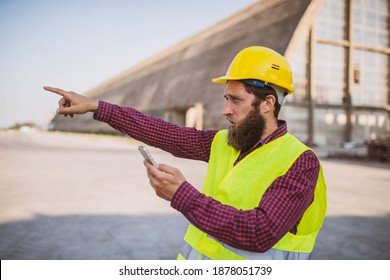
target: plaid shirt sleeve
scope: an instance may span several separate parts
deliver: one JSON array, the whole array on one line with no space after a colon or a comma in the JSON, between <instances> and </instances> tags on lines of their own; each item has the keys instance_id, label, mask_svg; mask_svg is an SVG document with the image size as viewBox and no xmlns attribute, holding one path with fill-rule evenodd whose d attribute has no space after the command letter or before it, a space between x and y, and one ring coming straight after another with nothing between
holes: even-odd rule
<instances>
[{"instance_id":1,"label":"plaid shirt sleeve","mask_svg":"<svg viewBox=\"0 0 390 280\"><path fill-rule=\"evenodd\" d=\"M288 232L296 233L296 229L304 212L313 200L315 187L319 171L319 161L313 152L307 150L297 160L285 175L276 179L264 194L257 208L250 210L240 210L227 205L224 205L210 197L206 196L198 191L189 182L184 182L175 194L171 202L171 206L180 212L196 227L213 237L233 247L249 251L264 252L268 250Z\"/></svg>"},{"instance_id":2,"label":"plaid shirt sleeve","mask_svg":"<svg viewBox=\"0 0 390 280\"><path fill-rule=\"evenodd\" d=\"M197 130L194 128L184 127L180 127L153 116L144 114L130 107L123 107L111 104L103 101L99 101L99 106L97 111L94 115L94 119L105 122L118 131L130 136L146 144L166 151L178 157L204 161L208 162L209 158L212 141L217 131L213 130Z\"/></svg>"}]
</instances>

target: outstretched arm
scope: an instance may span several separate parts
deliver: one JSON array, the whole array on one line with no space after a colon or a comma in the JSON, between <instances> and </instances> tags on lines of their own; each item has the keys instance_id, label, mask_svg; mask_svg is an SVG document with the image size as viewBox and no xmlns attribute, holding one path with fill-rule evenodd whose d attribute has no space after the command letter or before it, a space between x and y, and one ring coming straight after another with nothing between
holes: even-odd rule
<instances>
[{"instance_id":1,"label":"outstretched arm","mask_svg":"<svg viewBox=\"0 0 390 280\"><path fill-rule=\"evenodd\" d=\"M98 108L98 102L86 97L71 91L65 91L61 89L45 86L44 89L62 96L59 102L59 107L56 112L65 116L70 115L72 118L74 114L83 114L87 112L96 112Z\"/></svg>"},{"instance_id":2,"label":"outstretched arm","mask_svg":"<svg viewBox=\"0 0 390 280\"><path fill-rule=\"evenodd\" d=\"M106 123L118 131L130 136L149 145L162 149L178 157L205 161L207 162L209 158L211 144L216 132L211 130L206 131L198 130L194 128L182 127L169 123L161 119L148 115L146 115L132 108L119 106L102 101L96 101L71 91L65 91L61 89L45 86L44 89L62 96L59 102L58 114L73 116L75 114L83 114L87 112L94 112L94 119L101 121Z\"/></svg>"}]
</instances>

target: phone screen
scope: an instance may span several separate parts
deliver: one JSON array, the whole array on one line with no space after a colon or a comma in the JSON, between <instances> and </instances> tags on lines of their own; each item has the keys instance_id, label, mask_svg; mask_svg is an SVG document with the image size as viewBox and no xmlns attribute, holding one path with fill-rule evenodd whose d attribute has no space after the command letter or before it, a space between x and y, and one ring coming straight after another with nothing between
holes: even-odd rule
<instances>
[{"instance_id":1,"label":"phone screen","mask_svg":"<svg viewBox=\"0 0 390 280\"><path fill-rule=\"evenodd\" d=\"M138 147L138 148L142 155L143 155L144 159L148 161L155 166L157 166L156 162L154 160L149 152L146 148L147 147L141 146Z\"/></svg>"}]
</instances>

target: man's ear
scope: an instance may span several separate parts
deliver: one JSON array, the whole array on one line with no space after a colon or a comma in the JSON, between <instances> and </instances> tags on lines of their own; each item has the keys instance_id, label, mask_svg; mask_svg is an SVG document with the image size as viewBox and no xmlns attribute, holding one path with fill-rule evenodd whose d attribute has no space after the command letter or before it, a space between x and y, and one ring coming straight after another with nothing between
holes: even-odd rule
<instances>
[{"instance_id":1,"label":"man's ear","mask_svg":"<svg viewBox=\"0 0 390 280\"><path fill-rule=\"evenodd\" d=\"M276 98L272 95L267 95L262 103L263 114L264 113L272 112L272 115L275 109Z\"/></svg>"}]
</instances>

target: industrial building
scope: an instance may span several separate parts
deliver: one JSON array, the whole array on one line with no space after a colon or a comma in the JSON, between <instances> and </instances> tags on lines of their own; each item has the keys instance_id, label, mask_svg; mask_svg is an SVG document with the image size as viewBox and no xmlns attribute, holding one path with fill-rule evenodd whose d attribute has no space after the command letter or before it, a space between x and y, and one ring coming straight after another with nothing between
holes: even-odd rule
<instances>
[{"instance_id":1,"label":"industrial building","mask_svg":"<svg viewBox=\"0 0 390 280\"><path fill-rule=\"evenodd\" d=\"M287 120L289 131L303 141L312 145L333 147L352 142L361 143L388 136L390 132L390 58L390 5L388 0L259 0L242 10L138 65L86 93L86 95L120 105L133 107L143 112L155 115L177 124L191 126L201 129L221 129L227 127L227 122L222 115L224 103L223 94L224 86L211 83L211 79L223 75L237 52L246 47L256 45L269 47L286 56L293 69L295 93L288 97L279 117ZM94 121L89 114L70 119L57 116L52 120L51 129L69 131L104 133L114 133L113 129L106 124Z\"/></svg>"}]
</instances>

